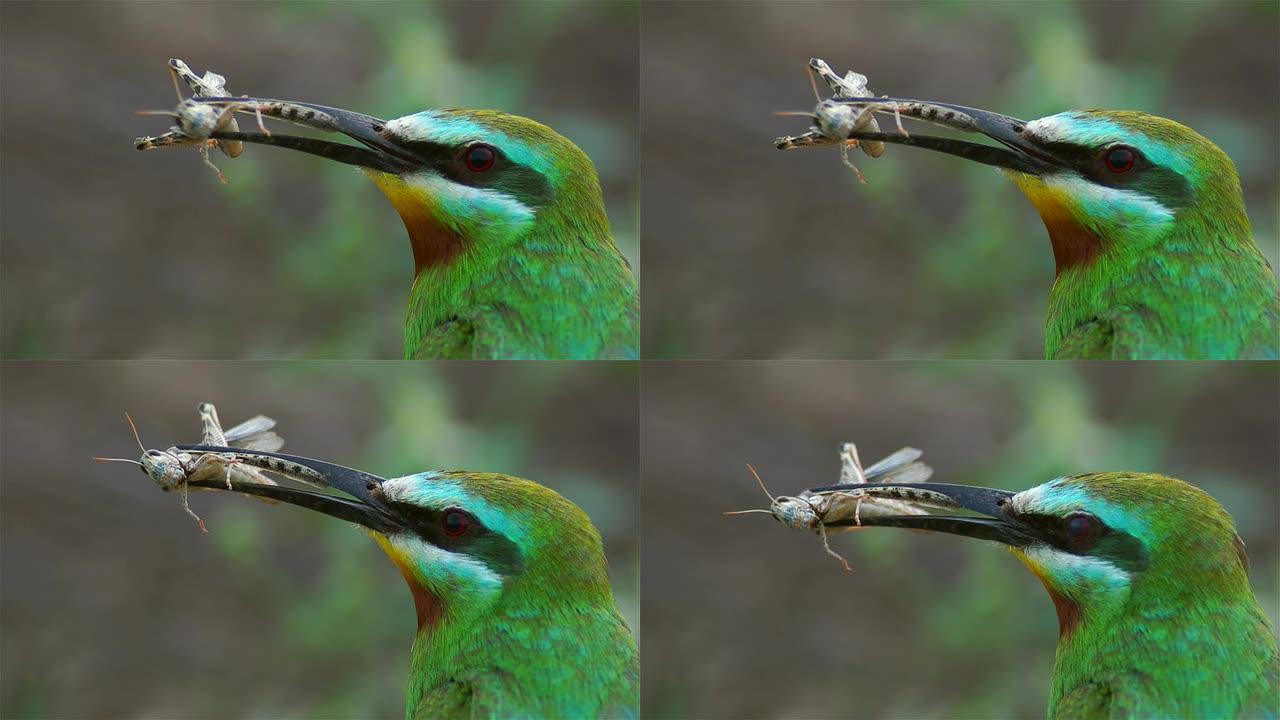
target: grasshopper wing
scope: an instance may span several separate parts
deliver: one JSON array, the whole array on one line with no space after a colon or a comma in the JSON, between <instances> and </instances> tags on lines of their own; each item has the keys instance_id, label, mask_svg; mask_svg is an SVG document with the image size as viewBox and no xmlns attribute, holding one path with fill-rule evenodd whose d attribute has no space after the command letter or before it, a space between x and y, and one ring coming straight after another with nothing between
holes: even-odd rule
<instances>
[{"instance_id":1,"label":"grasshopper wing","mask_svg":"<svg viewBox=\"0 0 1280 720\"><path fill-rule=\"evenodd\" d=\"M278 451L284 445L284 440L277 434L270 430L275 427L276 423L274 419L262 415L258 415L237 425L224 433L228 445L232 447L270 452Z\"/></svg>"},{"instance_id":2,"label":"grasshopper wing","mask_svg":"<svg viewBox=\"0 0 1280 720\"><path fill-rule=\"evenodd\" d=\"M864 474L868 482L891 483L914 483L923 482L932 476L933 470L930 466L916 461L924 454L920 449L905 447L865 469Z\"/></svg>"}]
</instances>

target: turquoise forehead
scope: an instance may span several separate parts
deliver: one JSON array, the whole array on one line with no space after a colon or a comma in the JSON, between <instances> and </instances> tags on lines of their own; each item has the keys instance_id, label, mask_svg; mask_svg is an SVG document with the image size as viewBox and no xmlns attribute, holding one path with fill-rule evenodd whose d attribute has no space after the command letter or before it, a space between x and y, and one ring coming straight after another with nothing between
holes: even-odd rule
<instances>
[{"instance_id":1,"label":"turquoise forehead","mask_svg":"<svg viewBox=\"0 0 1280 720\"><path fill-rule=\"evenodd\" d=\"M450 145L458 145L470 142L485 142L501 149L505 155L513 161L545 175L552 173L553 164L546 154L524 142L475 119L438 110L427 110L390 121L388 125L398 136L411 141L424 141Z\"/></svg>"},{"instance_id":2,"label":"turquoise forehead","mask_svg":"<svg viewBox=\"0 0 1280 720\"><path fill-rule=\"evenodd\" d=\"M432 509L459 508L473 515L487 528L506 537L523 548L525 544L525 531L507 512L467 489L462 481L449 475L433 471L424 472L387 481L391 486L390 499Z\"/></svg>"},{"instance_id":3,"label":"turquoise forehead","mask_svg":"<svg viewBox=\"0 0 1280 720\"><path fill-rule=\"evenodd\" d=\"M1086 487L1067 478L1057 478L1024 493L1035 497L1021 509L1056 516L1064 516L1074 511L1086 511L1097 517L1108 527L1125 532L1146 542L1148 533L1146 526L1134 513L1112 503L1088 491Z\"/></svg>"},{"instance_id":4,"label":"turquoise forehead","mask_svg":"<svg viewBox=\"0 0 1280 720\"><path fill-rule=\"evenodd\" d=\"M1185 176L1194 174L1195 168L1186 153L1176 152L1163 143L1132 127L1118 122L1108 117L1075 111L1068 111L1034 121L1028 125L1039 136L1042 131L1044 140L1065 142L1086 146L1098 146L1113 143L1123 143L1137 148L1154 163L1172 170Z\"/></svg>"}]
</instances>

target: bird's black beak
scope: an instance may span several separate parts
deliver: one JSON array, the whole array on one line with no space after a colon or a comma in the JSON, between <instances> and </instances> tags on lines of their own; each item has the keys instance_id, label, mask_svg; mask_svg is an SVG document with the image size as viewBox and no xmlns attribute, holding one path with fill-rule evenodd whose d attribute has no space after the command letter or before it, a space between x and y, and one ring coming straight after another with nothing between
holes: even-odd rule
<instances>
[{"instance_id":1,"label":"bird's black beak","mask_svg":"<svg viewBox=\"0 0 1280 720\"><path fill-rule=\"evenodd\" d=\"M396 174L418 167L422 164L386 130L386 121L368 115L306 102L284 101L255 98L199 98L200 103L223 107L245 107L239 111L253 117L253 105L257 106L263 116L276 118L319 130L341 133L359 142L360 146L312 138L273 133L215 131L212 135L213 139L230 140L282 147L309 153L339 162Z\"/></svg>"},{"instance_id":2,"label":"bird's black beak","mask_svg":"<svg viewBox=\"0 0 1280 720\"><path fill-rule=\"evenodd\" d=\"M953 155L981 163L1033 175L1041 175L1058 168L1060 164L1046 148L1039 146L1026 130L1027 122L1013 117L980 109L947 103L896 98L837 98L836 102L857 105L898 103L902 115L960 131L981 134L997 142L999 146L913 133L907 135L891 130L887 132L856 132L850 135L851 139L876 141L924 148Z\"/></svg>"},{"instance_id":3,"label":"bird's black beak","mask_svg":"<svg viewBox=\"0 0 1280 720\"><path fill-rule=\"evenodd\" d=\"M868 514L859 523L852 518L825 523L829 527L896 527L941 532L984 540L990 540L1013 546L1025 546L1034 539L1027 531L1012 520L1010 501L1016 493L997 489L936 483L907 483L909 484L870 484L895 500L911 503L913 498L927 498L930 514L918 515L890 515ZM859 486L840 485L813 489L808 492L817 493L825 491L848 490ZM977 515L949 514L954 513L973 513Z\"/></svg>"},{"instance_id":4,"label":"bird's black beak","mask_svg":"<svg viewBox=\"0 0 1280 720\"><path fill-rule=\"evenodd\" d=\"M385 535L401 530L403 526L384 499L382 493L383 478L358 470L295 455L235 448L199 445L176 446L178 450L192 453L207 452L236 454L245 464L309 483L329 487L349 495L353 500L332 494L275 485L270 485L232 480L231 490L299 506L354 523ZM227 490L227 484L221 478L192 482L191 486L214 490Z\"/></svg>"}]
</instances>

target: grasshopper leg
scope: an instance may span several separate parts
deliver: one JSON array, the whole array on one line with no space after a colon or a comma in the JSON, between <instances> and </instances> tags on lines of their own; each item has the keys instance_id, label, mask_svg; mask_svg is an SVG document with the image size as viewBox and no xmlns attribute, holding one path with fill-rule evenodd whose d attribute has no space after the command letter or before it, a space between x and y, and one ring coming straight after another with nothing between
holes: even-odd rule
<instances>
[{"instance_id":1,"label":"grasshopper leg","mask_svg":"<svg viewBox=\"0 0 1280 720\"><path fill-rule=\"evenodd\" d=\"M825 530L825 524L819 522L818 528L825 552L841 562L845 570L851 572L852 568L846 559L831 549L828 540L828 536Z\"/></svg>"},{"instance_id":2,"label":"grasshopper leg","mask_svg":"<svg viewBox=\"0 0 1280 720\"><path fill-rule=\"evenodd\" d=\"M228 181L220 169L209 159L208 144L201 144L199 151L204 163L214 170L219 180L224 184L228 184ZM216 141L208 141L208 142L216 145Z\"/></svg>"},{"instance_id":3,"label":"grasshopper leg","mask_svg":"<svg viewBox=\"0 0 1280 720\"><path fill-rule=\"evenodd\" d=\"M188 500L188 485L185 479L182 483L182 501L185 512L195 519L203 533L207 533L208 531L201 517L191 510Z\"/></svg>"},{"instance_id":4,"label":"grasshopper leg","mask_svg":"<svg viewBox=\"0 0 1280 720\"><path fill-rule=\"evenodd\" d=\"M858 140L850 140L840 144L840 153L843 164L855 172L859 182L865 185L867 182L859 169L849 160L848 149L851 146L857 146Z\"/></svg>"},{"instance_id":5,"label":"grasshopper leg","mask_svg":"<svg viewBox=\"0 0 1280 720\"><path fill-rule=\"evenodd\" d=\"M902 123L900 109L897 102L892 103L896 126L901 134L906 137L911 137L905 128Z\"/></svg>"},{"instance_id":6,"label":"grasshopper leg","mask_svg":"<svg viewBox=\"0 0 1280 720\"><path fill-rule=\"evenodd\" d=\"M257 122L257 125L259 129L265 136L270 137L271 133L266 127L263 120L263 116L261 110L261 105L258 103L254 103L253 107Z\"/></svg>"}]
</instances>

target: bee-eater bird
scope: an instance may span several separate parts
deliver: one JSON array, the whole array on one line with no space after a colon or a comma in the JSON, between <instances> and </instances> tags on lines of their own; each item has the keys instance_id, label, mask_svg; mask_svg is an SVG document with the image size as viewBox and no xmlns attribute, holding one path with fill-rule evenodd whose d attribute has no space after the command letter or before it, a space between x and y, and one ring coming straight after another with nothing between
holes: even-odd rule
<instances>
[{"instance_id":1,"label":"bee-eater bird","mask_svg":"<svg viewBox=\"0 0 1280 720\"><path fill-rule=\"evenodd\" d=\"M984 134L1001 146L897 132L853 133L850 138L910 145L951 154L1002 169L1036 207L1049 233L1057 275L1050 293L1045 342L1047 359L1280 358L1280 294L1270 265L1254 243L1235 164L1220 148L1193 130L1172 120L1139 112L1102 110L1068 111L1030 121L947 103L889 98L837 102L855 104L898 102L905 114L959 130Z\"/></svg>"},{"instance_id":2,"label":"bee-eater bird","mask_svg":"<svg viewBox=\"0 0 1280 720\"><path fill-rule=\"evenodd\" d=\"M1021 492L932 483L890 484L904 500L921 502L925 515L868 515L836 524L911 528L946 533L1003 543L1041 580L1056 607L1060 630L1047 716L1078 720L1140 718L1280 718L1280 652L1274 631L1249 586L1246 554L1231 517L1214 498L1186 482L1157 474L1113 472L1059 478ZM973 512L973 516L938 514L938 510Z\"/></svg>"},{"instance_id":3,"label":"bee-eater bird","mask_svg":"<svg viewBox=\"0 0 1280 720\"><path fill-rule=\"evenodd\" d=\"M264 114L351 137L362 147L282 134L216 132L213 137L291 148L360 167L392 202L408 232L416 269L404 328L406 358L511 359L548 358L581 359L638 358L640 309L637 286L629 264L614 243L595 166L582 150L549 127L526 118L491 110L428 110L387 121L366 115L318 105L247 98L201 99L201 103L259 105Z\"/></svg>"},{"instance_id":4,"label":"bee-eater bird","mask_svg":"<svg viewBox=\"0 0 1280 720\"><path fill-rule=\"evenodd\" d=\"M615 605L600 535L584 511L557 493L529 480L494 473L431 471L391 479L307 458L270 452L182 445L181 450L232 452L252 465L341 491L352 498L283 486L228 480L236 491L300 506L363 526L391 559L409 584L418 617L407 686L407 718L594 718L639 717L639 655L632 633ZM191 485L215 490L228 488L221 478Z\"/></svg>"}]
</instances>

